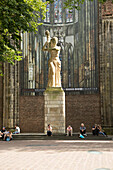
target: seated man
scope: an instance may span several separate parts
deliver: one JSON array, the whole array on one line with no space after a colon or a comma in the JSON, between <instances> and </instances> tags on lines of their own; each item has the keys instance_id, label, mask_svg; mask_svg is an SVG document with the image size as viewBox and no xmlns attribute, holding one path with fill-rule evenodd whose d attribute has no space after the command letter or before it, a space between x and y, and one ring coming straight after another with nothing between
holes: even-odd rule
<instances>
[{"instance_id":1,"label":"seated man","mask_svg":"<svg viewBox=\"0 0 113 170\"><path fill-rule=\"evenodd\" d=\"M5 127L3 127L1 131L2 140L3 138L4 140L4 134L6 131Z\"/></svg>"},{"instance_id":2,"label":"seated man","mask_svg":"<svg viewBox=\"0 0 113 170\"><path fill-rule=\"evenodd\" d=\"M97 135L97 137L99 133L99 129L96 123L92 128L92 132L94 136Z\"/></svg>"},{"instance_id":3,"label":"seated man","mask_svg":"<svg viewBox=\"0 0 113 170\"><path fill-rule=\"evenodd\" d=\"M86 132L86 128L83 123L81 123L80 132L81 135L86 136L87 136Z\"/></svg>"},{"instance_id":4,"label":"seated man","mask_svg":"<svg viewBox=\"0 0 113 170\"><path fill-rule=\"evenodd\" d=\"M12 134L19 134L20 133L20 129L16 124L15 128L15 132Z\"/></svg>"},{"instance_id":5,"label":"seated man","mask_svg":"<svg viewBox=\"0 0 113 170\"><path fill-rule=\"evenodd\" d=\"M48 124L47 135L48 136L52 136L52 126L51 128L50 124Z\"/></svg>"},{"instance_id":6,"label":"seated man","mask_svg":"<svg viewBox=\"0 0 113 170\"><path fill-rule=\"evenodd\" d=\"M67 136L72 136L72 130L73 130L71 126L69 125L67 128Z\"/></svg>"}]
</instances>

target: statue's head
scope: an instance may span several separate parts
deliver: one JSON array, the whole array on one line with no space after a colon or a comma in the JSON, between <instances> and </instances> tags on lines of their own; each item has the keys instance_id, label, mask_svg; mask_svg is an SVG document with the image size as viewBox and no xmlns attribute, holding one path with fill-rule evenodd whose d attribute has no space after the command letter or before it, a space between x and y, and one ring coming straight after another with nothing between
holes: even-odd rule
<instances>
[{"instance_id":1,"label":"statue's head","mask_svg":"<svg viewBox=\"0 0 113 170\"><path fill-rule=\"evenodd\" d=\"M53 37L51 40L51 45L55 46L58 42L58 38L57 37Z\"/></svg>"}]
</instances>

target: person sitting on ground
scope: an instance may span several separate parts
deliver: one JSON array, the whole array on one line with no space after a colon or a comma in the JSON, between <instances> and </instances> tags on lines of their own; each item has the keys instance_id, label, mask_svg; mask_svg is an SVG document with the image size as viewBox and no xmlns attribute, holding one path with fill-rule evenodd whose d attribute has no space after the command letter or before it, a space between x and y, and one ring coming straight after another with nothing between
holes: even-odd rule
<instances>
[{"instance_id":1,"label":"person sitting on ground","mask_svg":"<svg viewBox=\"0 0 113 170\"><path fill-rule=\"evenodd\" d=\"M48 124L47 135L48 136L52 136L52 128L50 124Z\"/></svg>"},{"instance_id":2,"label":"person sitting on ground","mask_svg":"<svg viewBox=\"0 0 113 170\"><path fill-rule=\"evenodd\" d=\"M20 129L19 126L16 125L15 128L15 132L12 133L14 134L19 134L20 133Z\"/></svg>"},{"instance_id":3,"label":"person sitting on ground","mask_svg":"<svg viewBox=\"0 0 113 170\"><path fill-rule=\"evenodd\" d=\"M97 135L97 137L99 133L99 129L96 123L92 128L92 132L94 136Z\"/></svg>"},{"instance_id":4,"label":"person sitting on ground","mask_svg":"<svg viewBox=\"0 0 113 170\"><path fill-rule=\"evenodd\" d=\"M4 140L4 134L6 131L5 127L3 127L1 131L2 140L3 138Z\"/></svg>"},{"instance_id":5,"label":"person sitting on ground","mask_svg":"<svg viewBox=\"0 0 113 170\"><path fill-rule=\"evenodd\" d=\"M67 128L67 136L72 136L72 130L73 130L71 126L69 125Z\"/></svg>"},{"instance_id":6,"label":"person sitting on ground","mask_svg":"<svg viewBox=\"0 0 113 170\"><path fill-rule=\"evenodd\" d=\"M86 126L85 128L84 123L81 123L80 132L81 135L86 136L87 136L86 131Z\"/></svg>"},{"instance_id":7,"label":"person sitting on ground","mask_svg":"<svg viewBox=\"0 0 113 170\"><path fill-rule=\"evenodd\" d=\"M4 140L7 140L8 137L10 141L11 139L12 141L12 133L10 129L8 132L4 134Z\"/></svg>"},{"instance_id":8,"label":"person sitting on ground","mask_svg":"<svg viewBox=\"0 0 113 170\"><path fill-rule=\"evenodd\" d=\"M99 134L101 134L106 137L107 137L107 135L103 130L100 124L99 126L98 124Z\"/></svg>"}]
</instances>

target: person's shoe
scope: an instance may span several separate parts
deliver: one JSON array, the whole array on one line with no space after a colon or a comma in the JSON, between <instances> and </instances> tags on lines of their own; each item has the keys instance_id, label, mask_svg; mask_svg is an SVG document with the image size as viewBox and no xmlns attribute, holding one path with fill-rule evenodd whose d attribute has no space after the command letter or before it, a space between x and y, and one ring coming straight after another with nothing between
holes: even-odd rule
<instances>
[{"instance_id":1,"label":"person's shoe","mask_svg":"<svg viewBox=\"0 0 113 170\"><path fill-rule=\"evenodd\" d=\"M87 136L87 134L84 134L84 136Z\"/></svg>"}]
</instances>

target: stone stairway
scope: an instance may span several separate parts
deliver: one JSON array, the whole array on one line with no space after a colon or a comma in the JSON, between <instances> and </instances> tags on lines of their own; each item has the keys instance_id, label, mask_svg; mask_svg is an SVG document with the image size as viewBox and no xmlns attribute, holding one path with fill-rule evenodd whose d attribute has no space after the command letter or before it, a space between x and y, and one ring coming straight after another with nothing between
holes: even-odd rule
<instances>
[{"instance_id":1,"label":"stone stairway","mask_svg":"<svg viewBox=\"0 0 113 170\"><path fill-rule=\"evenodd\" d=\"M48 136L42 133L23 133L19 134L14 134L13 136L13 140L112 140L112 137L97 136L93 136L93 135L89 133L89 134L86 135L88 136L83 139L79 138L79 133L74 133L73 136L66 136L66 134L61 134L63 135L57 134L52 135L54 136Z\"/></svg>"}]
</instances>

